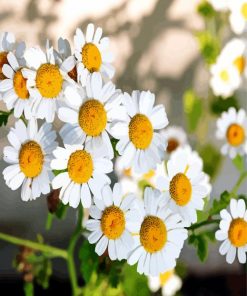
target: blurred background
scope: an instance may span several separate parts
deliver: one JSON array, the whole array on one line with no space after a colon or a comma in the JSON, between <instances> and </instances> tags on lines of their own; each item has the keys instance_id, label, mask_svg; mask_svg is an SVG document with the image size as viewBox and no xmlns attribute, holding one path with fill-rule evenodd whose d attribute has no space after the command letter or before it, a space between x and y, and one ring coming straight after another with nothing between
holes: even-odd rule
<instances>
[{"instance_id":1,"label":"blurred background","mask_svg":"<svg viewBox=\"0 0 247 296\"><path fill-rule=\"evenodd\" d=\"M90 0L0 0L0 31L9 31L15 34L17 40L25 40L28 46L39 45L43 47L47 38L56 46L57 39L61 36L72 42L75 29L79 27L85 30L89 21L103 28L104 35L110 37L112 50L115 56L116 75L113 79L119 89L130 91L135 89L150 90L156 94L158 102L164 104L167 112L170 124L182 125L185 129L185 122L182 98L186 89L194 86L201 95L206 94L208 87L208 72L200 56L198 45L194 33L203 29L204 25L203 21L196 11L197 0L186 1L182 0ZM65 247L76 222L75 211L70 209L65 221L55 221L49 233L44 230L47 213L47 204L45 196L34 202L25 203L21 201L19 191L13 192L7 188L2 178L0 178L0 231L26 238L35 239L37 233L41 233L47 242L58 247ZM210 245L208 260L204 265L200 263L193 249L187 246L183 249L181 260L187 267L187 276L184 281L181 295L243 295L246 288L246 279L243 267L236 262L232 265L228 265L225 261L225 257L220 256L218 252L218 244ZM22 295L21 278L12 266L12 260L18 251L16 247L0 241L0 287L10 289L9 295ZM218 197L223 190L231 190L238 177L236 170L227 157L221 165L221 175L213 183L212 197ZM50 295L59 290L61 295L69 295L70 291L67 281L67 273L65 263L59 259L55 261L51 286L48 291L38 290L39 295ZM0 129L0 148L1 154L0 171L6 166L2 159L2 149L7 143L6 135L14 120L10 120L7 126ZM215 121L211 120L207 122L209 126L208 139L214 141L214 132ZM240 102L246 109L246 100L240 95ZM246 185L241 187L241 192L246 193ZM190 137L191 144L195 143L195 137ZM0 109L4 110L4 104L0 101ZM56 128L60 127L56 121Z\"/></svg>"}]
</instances>

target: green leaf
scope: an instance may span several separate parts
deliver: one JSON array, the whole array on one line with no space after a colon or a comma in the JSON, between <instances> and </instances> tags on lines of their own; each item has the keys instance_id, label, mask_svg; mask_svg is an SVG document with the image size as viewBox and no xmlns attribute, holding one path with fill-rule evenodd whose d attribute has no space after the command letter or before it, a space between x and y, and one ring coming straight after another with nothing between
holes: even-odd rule
<instances>
[{"instance_id":1,"label":"green leaf","mask_svg":"<svg viewBox=\"0 0 247 296\"><path fill-rule=\"evenodd\" d=\"M8 112L2 111L0 109L0 127L4 125L6 126L7 125L9 116L13 113L13 110L12 110Z\"/></svg>"},{"instance_id":2,"label":"green leaf","mask_svg":"<svg viewBox=\"0 0 247 296\"><path fill-rule=\"evenodd\" d=\"M204 168L204 172L208 174L211 178L214 178L217 174L222 162L222 157L219 151L215 147L210 144L207 144L198 149L199 154L203 160Z\"/></svg>"},{"instance_id":3,"label":"green leaf","mask_svg":"<svg viewBox=\"0 0 247 296\"><path fill-rule=\"evenodd\" d=\"M54 174L56 176L64 172L67 172L67 169L63 169L65 170L52 170L52 171Z\"/></svg>"},{"instance_id":4,"label":"green leaf","mask_svg":"<svg viewBox=\"0 0 247 296\"><path fill-rule=\"evenodd\" d=\"M198 6L197 8L197 12L203 17L208 19L214 17L216 13L215 12L214 8L213 7L210 3L206 1L202 1Z\"/></svg>"},{"instance_id":5,"label":"green leaf","mask_svg":"<svg viewBox=\"0 0 247 296\"><path fill-rule=\"evenodd\" d=\"M210 108L213 114L218 115L216 116L221 115L222 112L226 111L231 107L233 107L238 110L239 109L239 105L237 100L236 97L232 96L231 97L224 99L226 98L219 97L215 97L211 104Z\"/></svg>"},{"instance_id":6,"label":"green leaf","mask_svg":"<svg viewBox=\"0 0 247 296\"><path fill-rule=\"evenodd\" d=\"M204 235L209 241L214 242L216 241L215 234L216 229L215 231L215 229L213 230L203 232Z\"/></svg>"},{"instance_id":7,"label":"green leaf","mask_svg":"<svg viewBox=\"0 0 247 296\"><path fill-rule=\"evenodd\" d=\"M33 296L34 294L34 287L32 282L25 282L24 285L24 292L25 296Z\"/></svg>"},{"instance_id":8,"label":"green leaf","mask_svg":"<svg viewBox=\"0 0 247 296\"><path fill-rule=\"evenodd\" d=\"M99 258L94 249L95 249L95 245L91 245L88 241L89 240L85 240L82 244L79 251L80 267L80 271L86 283L90 283L89 282L94 271L96 271L99 265Z\"/></svg>"},{"instance_id":9,"label":"green leaf","mask_svg":"<svg viewBox=\"0 0 247 296\"><path fill-rule=\"evenodd\" d=\"M233 159L233 163L239 172L243 172L245 168L245 163L244 158L245 157L238 155Z\"/></svg>"},{"instance_id":10,"label":"green leaf","mask_svg":"<svg viewBox=\"0 0 247 296\"><path fill-rule=\"evenodd\" d=\"M110 264L110 270L108 274L108 281L111 287L112 287L116 288L120 282L121 274L123 263L123 261L119 261L115 260L117 261L111 261Z\"/></svg>"},{"instance_id":11,"label":"green leaf","mask_svg":"<svg viewBox=\"0 0 247 296\"><path fill-rule=\"evenodd\" d=\"M44 258L43 259L39 264L35 264L34 266L34 270L35 278L38 284L42 286L45 290L46 289L49 287L49 281L50 277L52 274L52 265L51 260L42 255L39 256Z\"/></svg>"},{"instance_id":12,"label":"green leaf","mask_svg":"<svg viewBox=\"0 0 247 296\"><path fill-rule=\"evenodd\" d=\"M63 219L65 218L67 213L68 205L64 205L61 201L58 206L58 208L55 213L56 217L59 219Z\"/></svg>"},{"instance_id":13,"label":"green leaf","mask_svg":"<svg viewBox=\"0 0 247 296\"><path fill-rule=\"evenodd\" d=\"M201 98L198 97L193 90L187 90L184 94L183 100L185 113L186 115L186 119L189 132L191 132L195 131L199 121L202 114L202 102Z\"/></svg>"},{"instance_id":14,"label":"green leaf","mask_svg":"<svg viewBox=\"0 0 247 296\"><path fill-rule=\"evenodd\" d=\"M202 262L205 262L207 258L208 254L208 243L205 237L201 235L197 237L197 254L199 258Z\"/></svg>"},{"instance_id":15,"label":"green leaf","mask_svg":"<svg viewBox=\"0 0 247 296\"><path fill-rule=\"evenodd\" d=\"M230 196L229 192L225 191L221 194L221 195L219 200L215 199L214 199L212 207L209 212L210 217L211 216L214 215L219 214L221 210L227 208L230 202Z\"/></svg>"},{"instance_id":16,"label":"green leaf","mask_svg":"<svg viewBox=\"0 0 247 296\"><path fill-rule=\"evenodd\" d=\"M116 146L119 140L115 139L116 138L111 138L111 142L114 152L114 157L118 157L119 155L118 151L116 150Z\"/></svg>"},{"instance_id":17,"label":"green leaf","mask_svg":"<svg viewBox=\"0 0 247 296\"><path fill-rule=\"evenodd\" d=\"M214 63L215 63L216 59L220 52L220 46L219 39L213 36L210 32L206 31L202 31L204 32L198 32L196 35L196 36L198 40L201 53L206 63L206 64L210 65Z\"/></svg>"}]
</instances>

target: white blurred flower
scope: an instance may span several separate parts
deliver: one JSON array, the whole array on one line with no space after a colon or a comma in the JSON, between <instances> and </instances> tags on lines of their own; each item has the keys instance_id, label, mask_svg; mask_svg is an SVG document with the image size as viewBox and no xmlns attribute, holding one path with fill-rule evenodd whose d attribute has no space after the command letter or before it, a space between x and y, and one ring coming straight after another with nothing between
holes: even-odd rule
<instances>
[{"instance_id":1,"label":"white blurred flower","mask_svg":"<svg viewBox=\"0 0 247 296\"><path fill-rule=\"evenodd\" d=\"M213 7L216 11L224 11L228 10L228 1L230 0L208 0L208 1Z\"/></svg>"},{"instance_id":2,"label":"white blurred flower","mask_svg":"<svg viewBox=\"0 0 247 296\"><path fill-rule=\"evenodd\" d=\"M229 1L230 17L230 21L231 27L234 33L239 34L241 34L247 31L247 0L236 0L232 1Z\"/></svg>"}]
</instances>

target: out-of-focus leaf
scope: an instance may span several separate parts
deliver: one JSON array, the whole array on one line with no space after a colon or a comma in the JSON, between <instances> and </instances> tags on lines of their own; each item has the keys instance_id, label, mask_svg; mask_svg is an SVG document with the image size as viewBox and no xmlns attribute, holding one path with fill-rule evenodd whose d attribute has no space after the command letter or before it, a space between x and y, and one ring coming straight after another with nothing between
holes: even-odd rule
<instances>
[{"instance_id":1,"label":"out-of-focus leaf","mask_svg":"<svg viewBox=\"0 0 247 296\"><path fill-rule=\"evenodd\" d=\"M25 296L33 296L34 294L34 287L32 282L25 282L24 285L24 292Z\"/></svg>"},{"instance_id":2,"label":"out-of-focus leaf","mask_svg":"<svg viewBox=\"0 0 247 296\"><path fill-rule=\"evenodd\" d=\"M198 149L199 155L202 157L204 166L204 172L208 174L211 178L214 178L216 175L220 166L222 161L222 157L219 151L214 147L210 144L207 144Z\"/></svg>"},{"instance_id":3,"label":"out-of-focus leaf","mask_svg":"<svg viewBox=\"0 0 247 296\"><path fill-rule=\"evenodd\" d=\"M68 207L68 205L64 205L61 201L58 206L58 208L56 212L55 213L55 214L58 219L64 219L66 215Z\"/></svg>"},{"instance_id":4,"label":"out-of-focus leaf","mask_svg":"<svg viewBox=\"0 0 247 296\"><path fill-rule=\"evenodd\" d=\"M201 53L205 61L208 65L214 64L220 52L220 46L218 38L214 37L211 33L207 31L202 31L204 32L198 32L196 35L196 36L198 40Z\"/></svg>"},{"instance_id":5,"label":"out-of-focus leaf","mask_svg":"<svg viewBox=\"0 0 247 296\"><path fill-rule=\"evenodd\" d=\"M231 107L233 107L238 110L239 109L239 105L237 100L236 97L232 96L226 99L221 97L216 97L211 104L210 108L211 108L212 113L218 116L219 114L220 116L222 112L226 111Z\"/></svg>"},{"instance_id":6,"label":"out-of-focus leaf","mask_svg":"<svg viewBox=\"0 0 247 296\"><path fill-rule=\"evenodd\" d=\"M213 204L209 212L210 217L211 216L214 215L219 214L221 210L227 208L230 202L230 196L229 192L225 191L221 194L221 195L219 200L214 199Z\"/></svg>"},{"instance_id":7,"label":"out-of-focus leaf","mask_svg":"<svg viewBox=\"0 0 247 296\"><path fill-rule=\"evenodd\" d=\"M35 264L34 267L35 278L38 284L42 286L45 290L46 289L49 287L49 281L50 277L52 274L52 265L51 260L45 257L45 256L39 255L43 257L43 261L39 264Z\"/></svg>"},{"instance_id":8,"label":"out-of-focus leaf","mask_svg":"<svg viewBox=\"0 0 247 296\"><path fill-rule=\"evenodd\" d=\"M8 112L2 111L0 109L0 127L4 125L6 126L7 125L9 116L12 114L13 110L12 110Z\"/></svg>"},{"instance_id":9,"label":"out-of-focus leaf","mask_svg":"<svg viewBox=\"0 0 247 296\"><path fill-rule=\"evenodd\" d=\"M241 172L244 171L245 167L245 161L243 156L238 155L233 159L233 163L237 169L238 170Z\"/></svg>"},{"instance_id":10,"label":"out-of-focus leaf","mask_svg":"<svg viewBox=\"0 0 247 296\"><path fill-rule=\"evenodd\" d=\"M89 283L90 280L92 275L97 269L99 265L99 258L94 249L95 249L95 245L91 245L88 241L89 240L85 240L82 244L79 251L80 267L80 271L82 276L86 283Z\"/></svg>"},{"instance_id":11,"label":"out-of-focus leaf","mask_svg":"<svg viewBox=\"0 0 247 296\"><path fill-rule=\"evenodd\" d=\"M198 124L200 118L202 114L202 102L201 98L198 97L193 90L187 90L184 94L183 100L185 113L186 115L186 119L189 133L190 132L196 131L195 130Z\"/></svg>"},{"instance_id":12,"label":"out-of-focus leaf","mask_svg":"<svg viewBox=\"0 0 247 296\"><path fill-rule=\"evenodd\" d=\"M56 176L64 172L67 172L67 169L63 169L65 170L52 170L52 171L54 174Z\"/></svg>"},{"instance_id":13,"label":"out-of-focus leaf","mask_svg":"<svg viewBox=\"0 0 247 296\"><path fill-rule=\"evenodd\" d=\"M203 263L207 258L208 252L208 242L206 238L203 234L201 234L197 235L193 234L189 236L189 238L188 243L192 245L196 248L198 257Z\"/></svg>"},{"instance_id":14,"label":"out-of-focus leaf","mask_svg":"<svg viewBox=\"0 0 247 296\"><path fill-rule=\"evenodd\" d=\"M116 146L118 142L118 140L114 138L111 138L111 142L114 152L114 157L118 157L119 155L118 151L116 150Z\"/></svg>"},{"instance_id":15,"label":"out-of-focus leaf","mask_svg":"<svg viewBox=\"0 0 247 296\"><path fill-rule=\"evenodd\" d=\"M207 1L203 1L200 3L199 4L197 8L197 12L203 17L206 18L211 18L215 16L215 11L211 4Z\"/></svg>"}]
</instances>

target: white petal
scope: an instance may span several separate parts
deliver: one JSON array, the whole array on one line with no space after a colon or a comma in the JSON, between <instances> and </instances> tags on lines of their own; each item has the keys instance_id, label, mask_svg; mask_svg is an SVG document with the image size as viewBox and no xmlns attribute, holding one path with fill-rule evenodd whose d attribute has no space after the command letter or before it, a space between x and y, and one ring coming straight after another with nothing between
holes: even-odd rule
<instances>
[{"instance_id":1,"label":"white petal","mask_svg":"<svg viewBox=\"0 0 247 296\"><path fill-rule=\"evenodd\" d=\"M87 184L83 184L81 188L81 202L84 208L90 208L92 202L91 198L91 194L89 188Z\"/></svg>"},{"instance_id":2,"label":"white petal","mask_svg":"<svg viewBox=\"0 0 247 296\"><path fill-rule=\"evenodd\" d=\"M100 256L104 253L106 249L108 244L108 240L106 236L103 236L96 245L95 252Z\"/></svg>"},{"instance_id":3,"label":"white petal","mask_svg":"<svg viewBox=\"0 0 247 296\"><path fill-rule=\"evenodd\" d=\"M232 264L235 259L236 255L236 247L232 246L230 246L230 248L227 253L226 257L226 261L230 264Z\"/></svg>"}]
</instances>

